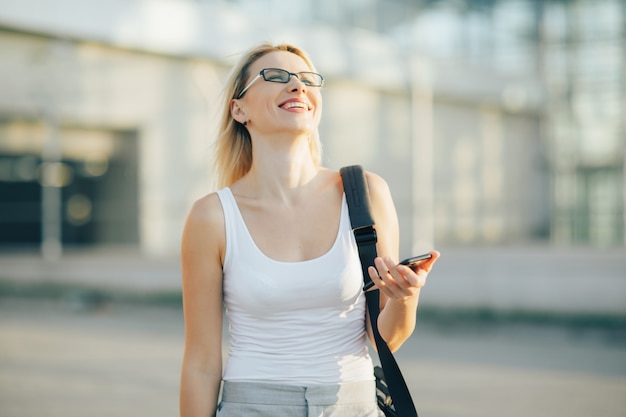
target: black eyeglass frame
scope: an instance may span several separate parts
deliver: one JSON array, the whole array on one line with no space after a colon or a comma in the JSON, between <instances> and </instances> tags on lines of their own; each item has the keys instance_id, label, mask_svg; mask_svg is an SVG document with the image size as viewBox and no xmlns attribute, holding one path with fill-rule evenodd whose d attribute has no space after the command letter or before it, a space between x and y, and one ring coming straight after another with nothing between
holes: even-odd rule
<instances>
[{"instance_id":1,"label":"black eyeglass frame","mask_svg":"<svg viewBox=\"0 0 626 417\"><path fill-rule=\"evenodd\" d=\"M325 81L322 75L311 71L306 71L295 73L290 72L286 70L278 68L265 68L260 71L242 90L237 97L239 100L245 93L259 78L263 77L264 81L270 82L283 83L288 83L293 75L295 77L306 85L312 87L322 87ZM311 74L319 78L319 83L312 84L308 84L301 79L302 74ZM283 79L267 79L265 71L276 71L281 74L287 74L283 81Z\"/></svg>"}]
</instances>

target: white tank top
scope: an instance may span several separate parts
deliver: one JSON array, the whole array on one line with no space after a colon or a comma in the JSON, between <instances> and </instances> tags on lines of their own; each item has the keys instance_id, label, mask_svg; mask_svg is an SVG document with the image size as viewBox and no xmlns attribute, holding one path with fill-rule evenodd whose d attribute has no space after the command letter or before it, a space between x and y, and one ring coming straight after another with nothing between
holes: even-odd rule
<instances>
[{"instance_id":1,"label":"white tank top","mask_svg":"<svg viewBox=\"0 0 626 417\"><path fill-rule=\"evenodd\" d=\"M269 258L258 248L249 232L230 189L226 188L218 191L225 218L226 234L226 246L223 273L223 293L229 325L230 341L229 355L223 376L223 380L269 382L300 385L334 384L373 380L372 362L368 353L365 326L365 298L362 289L362 276L357 246L352 233L346 200L343 198L340 224L335 242L329 251L315 259L299 262L280 262Z\"/></svg>"}]
</instances>

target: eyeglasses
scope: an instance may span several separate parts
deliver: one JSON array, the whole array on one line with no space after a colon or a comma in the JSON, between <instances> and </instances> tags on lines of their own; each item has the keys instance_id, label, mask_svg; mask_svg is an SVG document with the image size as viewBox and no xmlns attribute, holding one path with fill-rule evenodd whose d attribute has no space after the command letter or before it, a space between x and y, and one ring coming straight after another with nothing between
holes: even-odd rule
<instances>
[{"instance_id":1,"label":"eyeglasses","mask_svg":"<svg viewBox=\"0 0 626 417\"><path fill-rule=\"evenodd\" d=\"M262 76L265 81L280 83L288 83L292 76L298 78L301 82L307 86L316 87L322 87L324 83L324 78L319 74L312 72L306 72L292 73L282 69L274 68L267 68L262 70L248 83L237 97L237 99L241 98L244 94L252 85L255 82Z\"/></svg>"}]
</instances>

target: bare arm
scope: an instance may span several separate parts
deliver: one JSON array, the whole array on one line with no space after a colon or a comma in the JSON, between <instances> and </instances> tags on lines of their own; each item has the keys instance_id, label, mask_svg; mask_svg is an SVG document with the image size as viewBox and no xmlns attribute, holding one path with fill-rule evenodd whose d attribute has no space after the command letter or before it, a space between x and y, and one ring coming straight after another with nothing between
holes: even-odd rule
<instances>
[{"instance_id":1,"label":"bare arm","mask_svg":"<svg viewBox=\"0 0 626 417\"><path fill-rule=\"evenodd\" d=\"M375 266L369 267L369 274L376 287L380 289L381 311L378 321L379 332L388 345L392 352L397 350L414 332L420 290L425 284L428 273L439 256L439 252L433 251L431 259L421 263L415 271L408 267L401 265L397 265L399 252L399 225L396 210L387 183L381 178L368 172L367 177L371 199L373 216L375 221L378 238L377 248L379 256L375 261Z\"/></svg>"},{"instance_id":2,"label":"bare arm","mask_svg":"<svg viewBox=\"0 0 626 417\"><path fill-rule=\"evenodd\" d=\"M183 233L181 247L183 302L185 329L185 346L181 373L180 396L180 417L207 417L215 415L222 372L221 340L222 330L222 265L225 237L223 214L217 195L212 194L196 202L188 215Z\"/></svg>"}]
</instances>

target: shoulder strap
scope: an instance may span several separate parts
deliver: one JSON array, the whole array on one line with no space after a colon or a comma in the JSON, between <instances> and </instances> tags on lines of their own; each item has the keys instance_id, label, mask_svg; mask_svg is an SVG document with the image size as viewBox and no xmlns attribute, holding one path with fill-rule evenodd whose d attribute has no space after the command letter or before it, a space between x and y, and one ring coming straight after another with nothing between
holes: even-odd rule
<instances>
[{"instance_id":1,"label":"shoulder strap","mask_svg":"<svg viewBox=\"0 0 626 417\"><path fill-rule=\"evenodd\" d=\"M376 231L374 227L374 221L371 215L371 210L369 192L362 166L353 166L345 167L340 170L347 202L352 229L358 246L364 281L364 290L367 291L374 285L369 276L367 270L368 266L373 265L373 261L377 256L377 251L376 247L377 239Z\"/></svg>"},{"instance_id":2,"label":"shoulder strap","mask_svg":"<svg viewBox=\"0 0 626 417\"><path fill-rule=\"evenodd\" d=\"M386 343L379 334L377 322L380 311L380 298L379 291L367 291L373 284L367 270L377 256L376 244L377 238L371 211L368 187L363 169L360 165L342 167L340 171L344 187L352 227L358 247L362 268L364 283L364 287L371 325L378 353L383 371L396 412L399 417L417 417L416 409L404 379L397 363Z\"/></svg>"}]
</instances>

